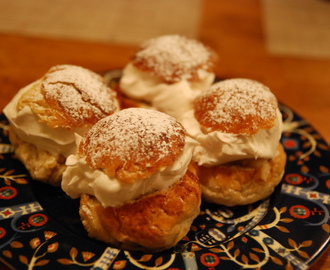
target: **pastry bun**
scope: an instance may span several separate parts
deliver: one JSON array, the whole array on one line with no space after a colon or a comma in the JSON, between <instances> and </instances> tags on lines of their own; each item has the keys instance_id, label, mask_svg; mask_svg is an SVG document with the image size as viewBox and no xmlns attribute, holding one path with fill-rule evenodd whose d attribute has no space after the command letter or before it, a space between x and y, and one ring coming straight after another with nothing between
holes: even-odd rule
<instances>
[{"instance_id":1,"label":"pastry bun","mask_svg":"<svg viewBox=\"0 0 330 270\"><path fill-rule=\"evenodd\" d=\"M187 234L194 219L198 216L201 199L201 192L198 180L195 166L190 164L186 173L183 177L172 186L118 207L106 207L105 209L95 197L85 194L81 196L79 212L84 226L87 231L89 236L98 240L103 241L117 248L129 250L137 250L154 253L166 249L171 248Z\"/></svg>"},{"instance_id":2,"label":"pastry bun","mask_svg":"<svg viewBox=\"0 0 330 270\"><path fill-rule=\"evenodd\" d=\"M286 156L280 141L282 126L282 117L278 108L277 99L266 86L256 81L248 79L229 79L215 83L199 95L194 101L194 110L186 114L182 122L188 132L200 144L195 147L193 159L199 166L199 175L202 187L202 193L205 201L227 206L244 205L255 202L268 196L274 191L274 187L280 182L284 171Z\"/></svg>"},{"instance_id":3,"label":"pastry bun","mask_svg":"<svg viewBox=\"0 0 330 270\"><path fill-rule=\"evenodd\" d=\"M90 237L100 240L122 249L156 252L174 246L181 238L187 234L194 219L199 213L201 200L201 190L195 163L191 162L192 153L196 142L187 136L183 127L176 119L166 114L157 111L140 108L129 108L102 119L80 140L77 153L68 157L67 162L68 167L63 175L62 188L67 194L73 198L81 197L80 204L80 213L82 222Z\"/></svg>"},{"instance_id":4,"label":"pastry bun","mask_svg":"<svg viewBox=\"0 0 330 270\"><path fill-rule=\"evenodd\" d=\"M40 79L21 89L3 111L10 122L10 139L15 148L15 155L26 167L33 179L57 186L61 183L62 174L65 169L65 160L68 155L76 151L75 133L83 135L100 119L119 110L119 104L116 96L116 92L109 88L101 76L87 69L72 65L58 65L53 67Z\"/></svg>"},{"instance_id":5,"label":"pastry bun","mask_svg":"<svg viewBox=\"0 0 330 270\"><path fill-rule=\"evenodd\" d=\"M119 83L118 92L124 106L131 105L138 107L148 105L157 110L168 114L180 120L181 115L191 108L193 99L202 91L211 85L214 81L215 76L214 71L215 53L197 40L178 35L165 35L156 38L150 39L143 43L136 52L132 55L131 60L124 68Z\"/></svg>"}]
</instances>

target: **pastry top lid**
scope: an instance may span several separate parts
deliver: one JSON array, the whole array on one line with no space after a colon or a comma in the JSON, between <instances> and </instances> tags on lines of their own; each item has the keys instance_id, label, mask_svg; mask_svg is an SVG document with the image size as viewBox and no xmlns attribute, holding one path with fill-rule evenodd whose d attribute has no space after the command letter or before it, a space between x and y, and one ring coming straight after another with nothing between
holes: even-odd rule
<instances>
[{"instance_id":1,"label":"pastry top lid","mask_svg":"<svg viewBox=\"0 0 330 270\"><path fill-rule=\"evenodd\" d=\"M91 167L97 169L102 169L111 177L115 177L119 180L125 182L133 182L138 179L144 179L163 167L171 165L182 152L185 144L185 131L182 125L174 118L164 113L152 110L139 108L128 108L120 111L99 121L94 126L82 140L79 146L79 154L86 157L86 163Z\"/></svg>"},{"instance_id":2,"label":"pastry top lid","mask_svg":"<svg viewBox=\"0 0 330 270\"><path fill-rule=\"evenodd\" d=\"M261 129L268 129L274 126L277 113L278 104L276 98L266 86L256 81L248 79L228 79L214 84L195 99L194 103L195 117L206 132L219 131L227 133L252 135L257 133Z\"/></svg>"},{"instance_id":3,"label":"pastry top lid","mask_svg":"<svg viewBox=\"0 0 330 270\"><path fill-rule=\"evenodd\" d=\"M78 127L96 123L98 120L119 110L119 106L115 91L109 88L105 83L103 77L87 69L78 66L70 65L58 65L51 68L42 79L41 84L41 90L47 105L51 108L53 116L45 116L47 122L50 126L71 127Z\"/></svg>"},{"instance_id":4,"label":"pastry top lid","mask_svg":"<svg viewBox=\"0 0 330 270\"><path fill-rule=\"evenodd\" d=\"M210 72L212 71L215 58L215 53L198 41L194 39L189 39L179 35L166 35L148 40L141 45L139 49L132 58L132 64L142 71L150 72L157 77L159 77L169 83L177 82L185 79L191 81L198 80L202 72Z\"/></svg>"}]
</instances>

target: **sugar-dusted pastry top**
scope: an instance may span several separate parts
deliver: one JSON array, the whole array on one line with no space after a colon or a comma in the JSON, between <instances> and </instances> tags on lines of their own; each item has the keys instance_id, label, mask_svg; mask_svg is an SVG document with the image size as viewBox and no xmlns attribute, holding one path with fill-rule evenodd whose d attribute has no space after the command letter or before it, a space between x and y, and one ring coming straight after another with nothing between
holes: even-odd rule
<instances>
[{"instance_id":1,"label":"sugar-dusted pastry top","mask_svg":"<svg viewBox=\"0 0 330 270\"><path fill-rule=\"evenodd\" d=\"M104 81L103 77L87 69L78 66L70 65L59 65L51 68L40 81L40 83L36 84L23 94L17 104L17 110L19 111L28 105L34 113L44 122L49 126L53 128L60 127L70 128L77 127L81 127L96 123L100 119L111 114L119 109L115 91L108 88Z\"/></svg>"},{"instance_id":2,"label":"sugar-dusted pastry top","mask_svg":"<svg viewBox=\"0 0 330 270\"><path fill-rule=\"evenodd\" d=\"M274 126L277 113L277 100L269 88L259 82L248 79L229 79L212 85L209 89L196 98L194 103L195 117L201 125L206 131L221 131L227 133L252 135L257 133L261 129L268 129Z\"/></svg>"},{"instance_id":3,"label":"sugar-dusted pastry top","mask_svg":"<svg viewBox=\"0 0 330 270\"><path fill-rule=\"evenodd\" d=\"M38 149L47 151L51 154L60 154L66 157L70 154L75 151L75 132L83 136L97 120L118 110L119 110L119 104L114 91L107 87L100 76L86 69L77 66L69 65L60 65L51 68L42 78L32 83L21 89L7 105L4 109L4 113L10 122L12 129L20 139L27 143L35 145Z\"/></svg>"},{"instance_id":4,"label":"sugar-dusted pastry top","mask_svg":"<svg viewBox=\"0 0 330 270\"><path fill-rule=\"evenodd\" d=\"M115 176L120 180L126 182L132 182L136 179L145 178L162 167L171 165L178 156L182 153L185 142L185 131L181 124L171 117L163 113L151 110L139 108L131 108L119 112L99 121L90 131L82 141L79 147L79 153L85 156L87 164L94 169L103 168L109 176Z\"/></svg>"},{"instance_id":5,"label":"sugar-dusted pastry top","mask_svg":"<svg viewBox=\"0 0 330 270\"><path fill-rule=\"evenodd\" d=\"M184 128L173 117L157 111L139 108L130 108L118 112L99 121L82 140L78 139L78 153L68 157L66 164L67 168L63 175L62 188L69 196L76 198L85 193L95 196L103 206L116 206L139 198L152 192L171 186L185 174L189 165L196 142L185 134Z\"/></svg>"},{"instance_id":6,"label":"sugar-dusted pastry top","mask_svg":"<svg viewBox=\"0 0 330 270\"><path fill-rule=\"evenodd\" d=\"M191 81L198 80L203 73L210 72L213 68L215 54L203 44L195 39L191 39L178 35L165 35L145 41L140 47L138 51L132 56L132 64L142 71L150 72L156 76L161 78L169 83L177 82L181 80L189 80Z\"/></svg>"},{"instance_id":7,"label":"sugar-dusted pastry top","mask_svg":"<svg viewBox=\"0 0 330 270\"><path fill-rule=\"evenodd\" d=\"M199 165L208 166L213 166L243 159L256 159L261 158L268 159L273 158L276 152L276 148L280 139L282 130L282 117L277 105L277 100L267 87L258 82L245 79L231 79L216 83L202 93L194 102L194 109L184 114L181 121L190 136L200 143L195 149L193 158Z\"/></svg>"}]
</instances>

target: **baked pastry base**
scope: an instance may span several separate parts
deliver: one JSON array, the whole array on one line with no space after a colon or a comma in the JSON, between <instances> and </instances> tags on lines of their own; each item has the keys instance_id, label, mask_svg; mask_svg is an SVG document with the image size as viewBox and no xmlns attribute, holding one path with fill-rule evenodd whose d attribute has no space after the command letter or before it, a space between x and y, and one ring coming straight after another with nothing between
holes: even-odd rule
<instances>
[{"instance_id":1,"label":"baked pastry base","mask_svg":"<svg viewBox=\"0 0 330 270\"><path fill-rule=\"evenodd\" d=\"M62 179L62 175L66 167L65 162L64 156L58 154L54 155L50 154L48 151L40 150L34 145L26 142L20 139L12 129L10 129L9 134L9 138L11 143L15 148L15 156L23 163L33 179L42 182L55 186L60 186Z\"/></svg>"},{"instance_id":2,"label":"baked pastry base","mask_svg":"<svg viewBox=\"0 0 330 270\"><path fill-rule=\"evenodd\" d=\"M220 165L208 168L204 167L199 167L199 177L202 187L202 197L207 202L228 206L245 205L252 203L265 198L272 194L275 188L280 182L284 172L286 161L286 155L280 142L277 148L275 157L269 160L263 159L253 159L245 160L224 165Z\"/></svg>"},{"instance_id":3,"label":"baked pastry base","mask_svg":"<svg viewBox=\"0 0 330 270\"><path fill-rule=\"evenodd\" d=\"M186 174L170 188L162 190L132 202L116 207L106 207L105 209L95 197L85 194L81 195L80 206L80 214L82 222L90 237L110 244L120 249L133 250L137 250L154 253L166 249L171 248L187 234L193 221L198 215L200 211L201 195L201 190L197 175L196 166L191 163Z\"/></svg>"}]
</instances>

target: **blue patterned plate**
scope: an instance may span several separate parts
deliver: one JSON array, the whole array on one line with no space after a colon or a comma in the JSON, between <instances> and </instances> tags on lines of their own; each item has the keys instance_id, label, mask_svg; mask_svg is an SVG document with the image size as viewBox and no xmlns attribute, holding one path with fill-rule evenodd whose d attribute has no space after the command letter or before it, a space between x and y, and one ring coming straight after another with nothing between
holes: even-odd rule
<instances>
[{"instance_id":1,"label":"blue patterned plate","mask_svg":"<svg viewBox=\"0 0 330 270\"><path fill-rule=\"evenodd\" d=\"M203 203L200 214L194 222L189 233L174 248L155 254L149 254L120 250L89 238L81 225L78 213L79 201L69 198L59 189L32 180L25 168L13 155L13 149L8 140L8 123L4 115L0 114L0 259L15 269L37 269L41 267L48 269L170 269L270 269L274 270L307 269L324 251L330 240L330 154L329 147L311 125L298 116L288 107L281 105L285 125L282 140L288 159L282 182L271 196L264 200L247 206L230 208L217 205Z\"/></svg>"}]
</instances>

